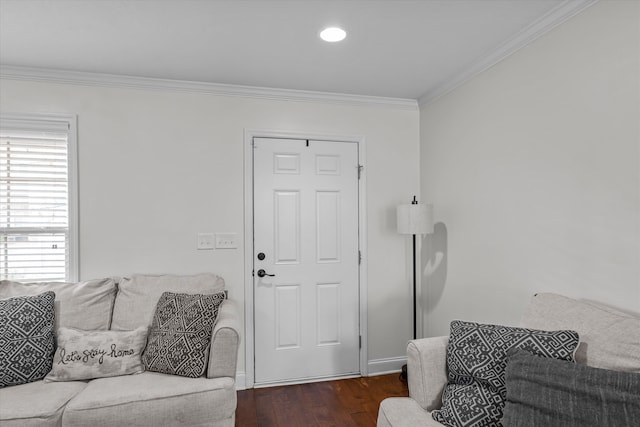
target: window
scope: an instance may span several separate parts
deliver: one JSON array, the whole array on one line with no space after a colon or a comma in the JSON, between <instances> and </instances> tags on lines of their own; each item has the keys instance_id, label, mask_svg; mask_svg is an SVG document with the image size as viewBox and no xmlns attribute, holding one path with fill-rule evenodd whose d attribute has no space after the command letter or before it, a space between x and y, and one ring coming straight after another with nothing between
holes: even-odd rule
<instances>
[{"instance_id":1,"label":"window","mask_svg":"<svg viewBox=\"0 0 640 427\"><path fill-rule=\"evenodd\" d=\"M5 115L0 115L0 279L27 281L77 281L77 261L76 118L70 115Z\"/></svg>"}]
</instances>

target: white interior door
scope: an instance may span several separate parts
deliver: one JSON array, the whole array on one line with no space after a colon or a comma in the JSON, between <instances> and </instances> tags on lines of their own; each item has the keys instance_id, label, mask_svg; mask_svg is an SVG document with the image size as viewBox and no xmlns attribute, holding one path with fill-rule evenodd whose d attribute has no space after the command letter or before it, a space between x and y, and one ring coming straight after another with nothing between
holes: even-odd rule
<instances>
[{"instance_id":1,"label":"white interior door","mask_svg":"<svg viewBox=\"0 0 640 427\"><path fill-rule=\"evenodd\" d=\"M255 383L264 384L354 374L359 373L359 283L358 218L358 150L357 143L264 138L254 138L254 315Z\"/></svg>"}]
</instances>

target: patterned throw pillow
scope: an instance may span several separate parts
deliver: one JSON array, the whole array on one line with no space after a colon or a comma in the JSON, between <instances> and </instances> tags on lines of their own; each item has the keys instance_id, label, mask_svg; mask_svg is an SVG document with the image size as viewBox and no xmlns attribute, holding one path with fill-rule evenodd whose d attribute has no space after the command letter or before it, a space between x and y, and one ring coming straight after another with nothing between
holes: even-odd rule
<instances>
[{"instance_id":1,"label":"patterned throw pillow","mask_svg":"<svg viewBox=\"0 0 640 427\"><path fill-rule=\"evenodd\" d=\"M189 294L164 292L158 302L149 334L146 348L142 358L147 370L163 373L195 378L203 375L206 367L213 328L216 321L219 307L225 298L225 293L220 293L207 295L199 294Z\"/></svg>"},{"instance_id":2,"label":"patterned throw pillow","mask_svg":"<svg viewBox=\"0 0 640 427\"><path fill-rule=\"evenodd\" d=\"M27 383L39 380L45 377L51 368L55 345L54 329L55 325L55 312L54 308L55 292L50 291L34 296L17 297L0 300L0 387Z\"/></svg>"},{"instance_id":3,"label":"patterned throw pillow","mask_svg":"<svg viewBox=\"0 0 640 427\"><path fill-rule=\"evenodd\" d=\"M450 334L447 353L448 382L442 397L443 404L441 409L432 412L432 417L443 425L460 427L501 426L501 420L506 397L505 370L507 363L507 351L512 348L520 348L537 355L574 362L574 355L580 339L576 332L567 330L553 331L545 331L459 321L452 321L450 328Z\"/></svg>"},{"instance_id":4,"label":"patterned throw pillow","mask_svg":"<svg viewBox=\"0 0 640 427\"><path fill-rule=\"evenodd\" d=\"M45 377L45 381L69 381L108 377L140 373L144 371L144 367L141 361L141 356L146 343L147 333L147 327L140 328L133 331L115 331L105 330L89 331L60 327L57 334L57 347L53 361L52 371Z\"/></svg>"}]
</instances>

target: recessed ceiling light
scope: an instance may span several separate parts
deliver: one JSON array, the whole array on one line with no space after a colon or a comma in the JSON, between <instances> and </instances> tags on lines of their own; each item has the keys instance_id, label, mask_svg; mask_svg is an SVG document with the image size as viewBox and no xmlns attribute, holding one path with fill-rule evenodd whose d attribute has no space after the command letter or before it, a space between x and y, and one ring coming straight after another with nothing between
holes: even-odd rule
<instances>
[{"instance_id":1,"label":"recessed ceiling light","mask_svg":"<svg viewBox=\"0 0 640 427\"><path fill-rule=\"evenodd\" d=\"M344 40L346 36L346 32L342 29L337 27L329 27L320 32L320 36L324 41L331 42L338 42Z\"/></svg>"}]
</instances>

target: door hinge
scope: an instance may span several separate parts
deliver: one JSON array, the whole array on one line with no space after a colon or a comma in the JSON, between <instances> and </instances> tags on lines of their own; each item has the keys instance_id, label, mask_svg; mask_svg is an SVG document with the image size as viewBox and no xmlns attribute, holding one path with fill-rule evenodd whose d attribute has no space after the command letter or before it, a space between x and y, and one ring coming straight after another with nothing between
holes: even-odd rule
<instances>
[{"instance_id":1,"label":"door hinge","mask_svg":"<svg viewBox=\"0 0 640 427\"><path fill-rule=\"evenodd\" d=\"M358 170L358 179L361 179L361 175L364 168L364 166L363 165L359 165L357 166Z\"/></svg>"},{"instance_id":2,"label":"door hinge","mask_svg":"<svg viewBox=\"0 0 640 427\"><path fill-rule=\"evenodd\" d=\"M358 251L358 265L361 265L362 257L361 251L359 249Z\"/></svg>"},{"instance_id":3,"label":"door hinge","mask_svg":"<svg viewBox=\"0 0 640 427\"><path fill-rule=\"evenodd\" d=\"M362 346L362 337L363 336L359 335L359 347L361 350Z\"/></svg>"}]
</instances>

